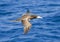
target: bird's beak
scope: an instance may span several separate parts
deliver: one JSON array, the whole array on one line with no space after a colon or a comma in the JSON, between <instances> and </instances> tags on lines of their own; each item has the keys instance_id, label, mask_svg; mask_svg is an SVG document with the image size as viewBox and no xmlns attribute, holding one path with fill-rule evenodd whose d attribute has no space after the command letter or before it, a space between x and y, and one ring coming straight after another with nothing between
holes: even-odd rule
<instances>
[{"instance_id":1,"label":"bird's beak","mask_svg":"<svg viewBox=\"0 0 60 42\"><path fill-rule=\"evenodd\" d=\"M44 17L38 16L36 17L38 18L42 18Z\"/></svg>"}]
</instances>

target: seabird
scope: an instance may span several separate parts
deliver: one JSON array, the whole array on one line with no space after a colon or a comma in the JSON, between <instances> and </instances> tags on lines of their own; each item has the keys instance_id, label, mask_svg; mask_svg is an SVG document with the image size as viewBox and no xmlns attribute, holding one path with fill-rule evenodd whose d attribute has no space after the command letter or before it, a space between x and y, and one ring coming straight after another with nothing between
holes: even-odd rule
<instances>
[{"instance_id":1,"label":"seabird","mask_svg":"<svg viewBox=\"0 0 60 42\"><path fill-rule=\"evenodd\" d=\"M27 11L22 17L17 19L16 21L21 21L24 27L24 34L28 33L28 32L32 25L29 21L33 19L39 18L43 18L41 16L33 15L31 15L29 10L27 10Z\"/></svg>"}]
</instances>

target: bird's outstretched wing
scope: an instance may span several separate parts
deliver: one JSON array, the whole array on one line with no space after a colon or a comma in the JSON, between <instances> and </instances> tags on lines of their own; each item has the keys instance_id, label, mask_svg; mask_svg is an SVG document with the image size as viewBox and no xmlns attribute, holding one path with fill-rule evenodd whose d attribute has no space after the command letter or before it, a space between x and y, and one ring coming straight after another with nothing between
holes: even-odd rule
<instances>
[{"instance_id":1,"label":"bird's outstretched wing","mask_svg":"<svg viewBox=\"0 0 60 42\"><path fill-rule=\"evenodd\" d=\"M30 29L31 25L29 21L23 20L22 22L24 26L24 34L28 33L29 29Z\"/></svg>"},{"instance_id":2,"label":"bird's outstretched wing","mask_svg":"<svg viewBox=\"0 0 60 42\"><path fill-rule=\"evenodd\" d=\"M10 20L13 22L20 22L21 20L21 18L19 18L15 20Z\"/></svg>"},{"instance_id":3,"label":"bird's outstretched wing","mask_svg":"<svg viewBox=\"0 0 60 42\"><path fill-rule=\"evenodd\" d=\"M24 34L28 33L29 29L31 28L29 27L24 27Z\"/></svg>"},{"instance_id":4,"label":"bird's outstretched wing","mask_svg":"<svg viewBox=\"0 0 60 42\"><path fill-rule=\"evenodd\" d=\"M16 19L16 21L21 21L21 18L17 18L19 19Z\"/></svg>"}]
</instances>

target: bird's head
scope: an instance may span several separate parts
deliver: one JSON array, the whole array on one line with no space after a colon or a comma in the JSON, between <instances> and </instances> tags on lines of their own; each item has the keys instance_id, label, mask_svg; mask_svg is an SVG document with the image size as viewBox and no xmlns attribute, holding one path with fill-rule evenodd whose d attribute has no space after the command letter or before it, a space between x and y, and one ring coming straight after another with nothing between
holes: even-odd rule
<instances>
[{"instance_id":1,"label":"bird's head","mask_svg":"<svg viewBox=\"0 0 60 42\"><path fill-rule=\"evenodd\" d=\"M38 16L36 17L38 18L42 18L44 17Z\"/></svg>"}]
</instances>

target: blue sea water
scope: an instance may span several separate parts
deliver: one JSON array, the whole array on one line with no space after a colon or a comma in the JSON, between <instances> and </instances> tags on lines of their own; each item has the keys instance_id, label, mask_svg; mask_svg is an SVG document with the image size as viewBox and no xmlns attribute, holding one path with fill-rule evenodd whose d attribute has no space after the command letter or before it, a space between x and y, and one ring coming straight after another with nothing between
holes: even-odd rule
<instances>
[{"instance_id":1,"label":"blue sea water","mask_svg":"<svg viewBox=\"0 0 60 42\"><path fill-rule=\"evenodd\" d=\"M0 42L60 42L60 0L0 0ZM12 22L9 20L14 20L20 17L25 13L27 9L29 9L31 13L35 14L36 15L42 16L44 18L40 19L35 19L30 21L32 24L32 26L29 32L25 35L23 33L23 26L21 22Z\"/></svg>"}]
</instances>

